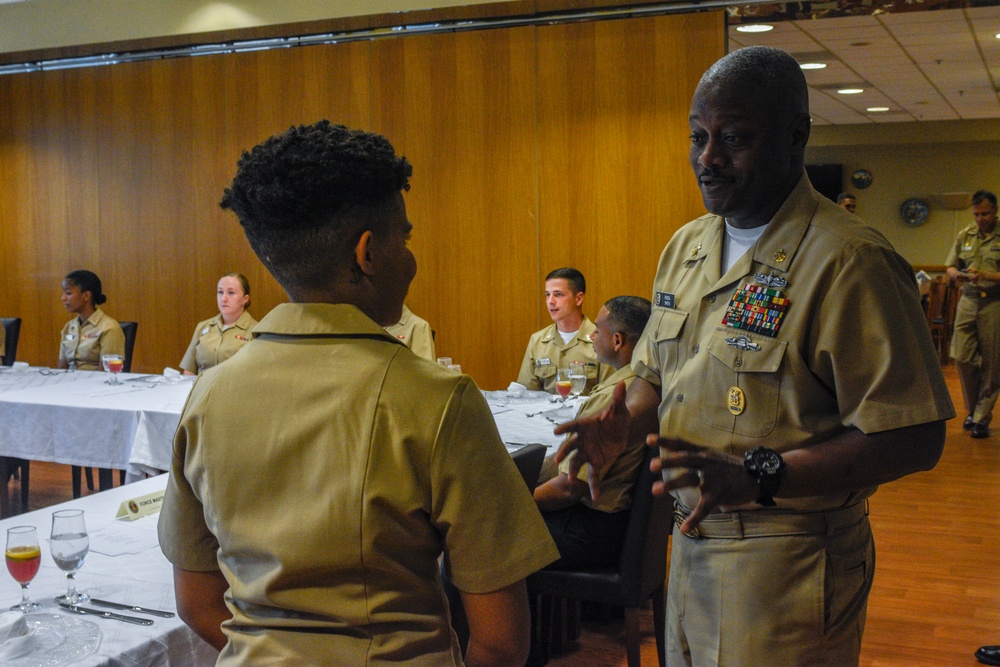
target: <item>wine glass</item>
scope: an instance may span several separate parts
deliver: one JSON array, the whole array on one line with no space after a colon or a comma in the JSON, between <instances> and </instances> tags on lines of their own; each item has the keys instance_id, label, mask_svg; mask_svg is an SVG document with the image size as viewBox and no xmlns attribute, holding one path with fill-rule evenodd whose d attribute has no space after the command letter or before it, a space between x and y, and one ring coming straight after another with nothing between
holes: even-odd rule
<instances>
[{"instance_id":1,"label":"wine glass","mask_svg":"<svg viewBox=\"0 0 1000 667\"><path fill-rule=\"evenodd\" d=\"M579 398L586 387L586 376L584 363L579 361L572 361L570 366L571 392L574 398Z\"/></svg>"},{"instance_id":2,"label":"wine glass","mask_svg":"<svg viewBox=\"0 0 1000 667\"><path fill-rule=\"evenodd\" d=\"M73 510L53 511L50 544L51 554L56 565L67 573L68 587L66 594L56 596L55 601L71 604L76 604L90 600L89 594L76 591L75 575L82 566L89 552L89 538L85 523L83 510Z\"/></svg>"},{"instance_id":3,"label":"wine glass","mask_svg":"<svg viewBox=\"0 0 1000 667\"><path fill-rule=\"evenodd\" d=\"M9 573L21 586L22 597L20 603L11 607L11 611L20 611L24 613L28 613L38 609L40 605L31 601L28 596L28 590L29 584L37 573L40 565L41 555L36 528L32 526L10 527L7 532L6 554L6 563Z\"/></svg>"},{"instance_id":4,"label":"wine glass","mask_svg":"<svg viewBox=\"0 0 1000 667\"><path fill-rule=\"evenodd\" d=\"M561 368L557 370L556 389L563 401L570 395L572 387L572 382L569 368Z\"/></svg>"},{"instance_id":5,"label":"wine glass","mask_svg":"<svg viewBox=\"0 0 1000 667\"><path fill-rule=\"evenodd\" d=\"M118 385L122 384L116 375L122 371L124 362L122 355L116 354L101 354L103 368L111 374L111 379L105 381L105 384L114 385Z\"/></svg>"}]
</instances>

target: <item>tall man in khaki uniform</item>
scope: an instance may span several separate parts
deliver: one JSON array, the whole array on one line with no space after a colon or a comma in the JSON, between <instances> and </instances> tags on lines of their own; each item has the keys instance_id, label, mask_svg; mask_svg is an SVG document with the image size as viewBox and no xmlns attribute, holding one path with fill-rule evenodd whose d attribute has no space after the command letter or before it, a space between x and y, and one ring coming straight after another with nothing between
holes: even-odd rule
<instances>
[{"instance_id":1,"label":"tall man in khaki uniform","mask_svg":"<svg viewBox=\"0 0 1000 667\"><path fill-rule=\"evenodd\" d=\"M608 466L596 472L585 466L578 471L576 479L570 480L568 476L572 455L560 465L556 476L535 488L533 496L560 551L560 560L548 567L562 569L589 569L607 566L617 562L628 521L628 510L631 504L631 491L645 452L641 441L635 441ZM606 381L595 386L588 399L579 410L577 418L600 413L610 405L615 386L622 381L627 387L636 377L630 365L635 346L649 318L651 306L648 300L635 296L618 296L607 301L599 312L591 338L599 361L616 370ZM592 474L600 480L600 495L596 499L591 497L588 481Z\"/></svg>"},{"instance_id":2,"label":"tall man in khaki uniform","mask_svg":"<svg viewBox=\"0 0 1000 667\"><path fill-rule=\"evenodd\" d=\"M962 283L962 295L957 305L950 353L957 365L967 416L962 427L970 432L973 438L988 438L992 411L1000 393L1000 233L997 229L997 199L994 193L980 189L973 197L973 213L976 221L959 232L946 261L948 278Z\"/></svg>"},{"instance_id":3,"label":"tall man in khaki uniform","mask_svg":"<svg viewBox=\"0 0 1000 667\"><path fill-rule=\"evenodd\" d=\"M531 390L540 390L556 394L557 371L561 368L569 368L571 362L578 361L584 365L587 381L583 395L588 395L594 385L608 377L613 369L597 360L591 337L595 326L583 313L586 285L584 275L574 268L566 267L551 271L546 277L544 294L548 311L554 323L530 336L517 381Z\"/></svg>"},{"instance_id":4,"label":"tall man in khaki uniform","mask_svg":"<svg viewBox=\"0 0 1000 667\"><path fill-rule=\"evenodd\" d=\"M465 664L523 666L529 647L529 607L523 578L559 557L539 513L499 436L484 398L471 379L418 357L382 328L398 320L417 264L407 245L411 228L403 197L412 168L383 137L322 122L292 128L245 153L221 206L235 211L254 251L290 297L255 326L254 337L237 355L199 375L178 426L169 480L159 522L160 547L174 565L176 605L183 620L221 652L217 665L325 665L462 665L463 656L449 622L438 562L460 592L471 629Z\"/></svg>"},{"instance_id":5,"label":"tall man in khaki uniform","mask_svg":"<svg viewBox=\"0 0 1000 667\"><path fill-rule=\"evenodd\" d=\"M557 432L575 432L558 454L579 450L571 465L603 466L625 447L635 420L651 424L647 443L661 448L652 468L664 472L653 493L672 493L680 525L673 530L666 631L667 663L672 666L764 665L857 666L874 567L874 549L865 500L878 485L935 466L944 447L945 421L955 415L922 311L912 269L880 234L814 191L802 167L810 126L807 85L797 61L786 53L765 46L739 49L714 64L700 80L690 108L691 164L709 214L682 227L664 249L654 282L652 315L632 360L638 378L626 389L619 384L611 407L599 416L563 425Z\"/></svg>"}]
</instances>

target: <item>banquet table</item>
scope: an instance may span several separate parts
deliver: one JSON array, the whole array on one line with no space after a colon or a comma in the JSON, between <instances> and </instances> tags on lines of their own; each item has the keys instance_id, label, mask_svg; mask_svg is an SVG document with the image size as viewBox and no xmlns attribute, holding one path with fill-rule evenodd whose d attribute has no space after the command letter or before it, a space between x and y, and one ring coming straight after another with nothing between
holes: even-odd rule
<instances>
[{"instance_id":1,"label":"banquet table","mask_svg":"<svg viewBox=\"0 0 1000 667\"><path fill-rule=\"evenodd\" d=\"M192 632L178 617L164 618L148 616L154 624L143 626L92 616L78 616L62 609L52 599L66 589L66 576L54 565L49 547L51 512L62 509L83 509L90 539L90 553L76 577L77 587L95 598L176 612L171 566L159 549L156 529L158 514L131 521L115 520L116 513L122 502L165 490L167 475L160 475L124 486L0 521L0 540L6 535L6 528L30 524L36 527L42 554L41 568L29 588L30 598L41 605L40 614L66 616L95 624L100 633L100 642L96 652L71 665L85 667L201 667L215 664L218 652ZM6 609L20 601L20 588L12 578L4 574L0 579L0 609ZM123 611L119 613L140 617L144 614ZM85 607L97 608L93 603L83 603Z\"/></svg>"},{"instance_id":2,"label":"banquet table","mask_svg":"<svg viewBox=\"0 0 1000 667\"><path fill-rule=\"evenodd\" d=\"M169 469L172 439L194 378L170 380L160 375L120 373L121 385L109 385L104 382L110 375L100 372L78 372L33 367L24 369L5 367L0 373L0 455L73 465L126 470L130 481Z\"/></svg>"},{"instance_id":3,"label":"banquet table","mask_svg":"<svg viewBox=\"0 0 1000 667\"><path fill-rule=\"evenodd\" d=\"M587 397L569 398L563 401L549 393L538 391L527 391L523 393L516 393L503 390L483 392L495 421L503 441L509 445L519 445L537 443L546 445L548 457L555 453L565 436L553 435L553 429L558 425L573 419L581 405L585 403Z\"/></svg>"}]
</instances>

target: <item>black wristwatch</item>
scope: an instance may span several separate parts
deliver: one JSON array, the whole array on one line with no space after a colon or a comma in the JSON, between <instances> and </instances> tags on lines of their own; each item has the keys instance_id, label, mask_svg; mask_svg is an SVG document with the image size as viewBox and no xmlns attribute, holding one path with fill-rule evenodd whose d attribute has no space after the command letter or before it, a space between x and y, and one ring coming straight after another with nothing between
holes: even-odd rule
<instances>
[{"instance_id":1,"label":"black wristwatch","mask_svg":"<svg viewBox=\"0 0 1000 667\"><path fill-rule=\"evenodd\" d=\"M785 463L780 454L768 448L758 447L747 452L744 461L745 468L749 475L755 479L759 486L759 494L755 502L762 506L772 507L776 504L773 498L780 486L785 472Z\"/></svg>"}]
</instances>

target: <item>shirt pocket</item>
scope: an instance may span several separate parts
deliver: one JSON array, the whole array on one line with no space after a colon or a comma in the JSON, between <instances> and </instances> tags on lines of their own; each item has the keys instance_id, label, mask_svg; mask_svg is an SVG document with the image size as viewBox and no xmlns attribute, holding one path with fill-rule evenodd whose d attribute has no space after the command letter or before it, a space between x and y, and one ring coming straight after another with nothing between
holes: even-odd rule
<instances>
[{"instance_id":1,"label":"shirt pocket","mask_svg":"<svg viewBox=\"0 0 1000 667\"><path fill-rule=\"evenodd\" d=\"M681 335L685 323L688 317L688 313L684 311L666 309L654 314L646 329L655 347L656 360L652 360L659 371L661 383L666 385L670 376L675 372L680 354Z\"/></svg>"},{"instance_id":2,"label":"shirt pocket","mask_svg":"<svg viewBox=\"0 0 1000 667\"><path fill-rule=\"evenodd\" d=\"M552 377L556 375L557 368L555 364L549 363L548 364L536 365L534 367L534 375L539 378L544 380Z\"/></svg>"},{"instance_id":3,"label":"shirt pocket","mask_svg":"<svg viewBox=\"0 0 1000 667\"><path fill-rule=\"evenodd\" d=\"M709 359L700 402L702 419L710 426L748 437L762 437L771 433L775 427L780 402L781 376L780 369L788 342L763 336L750 337L738 330L730 329L716 329L709 343ZM743 393L743 410L739 415L730 412L727 396L735 386ZM744 349L726 342L727 337L737 339L744 336L748 343L760 349Z\"/></svg>"}]
</instances>

